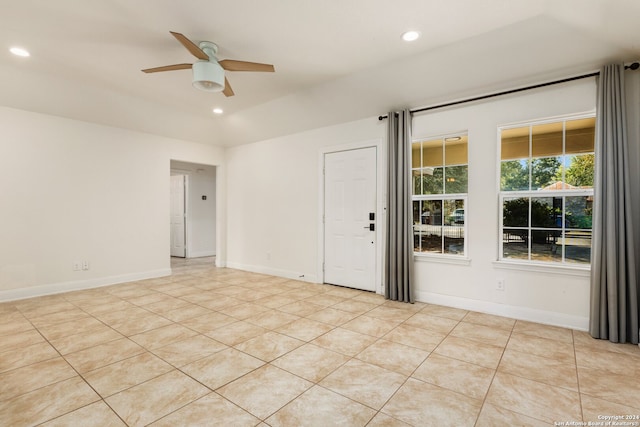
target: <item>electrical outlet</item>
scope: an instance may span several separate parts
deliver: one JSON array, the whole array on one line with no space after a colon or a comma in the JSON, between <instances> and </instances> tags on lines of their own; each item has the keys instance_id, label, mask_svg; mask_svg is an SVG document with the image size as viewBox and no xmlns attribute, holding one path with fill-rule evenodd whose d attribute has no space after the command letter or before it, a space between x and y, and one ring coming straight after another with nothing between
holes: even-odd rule
<instances>
[{"instance_id":1,"label":"electrical outlet","mask_svg":"<svg viewBox=\"0 0 640 427\"><path fill-rule=\"evenodd\" d=\"M78 271L82 270L82 263L79 261L74 261L72 265L73 272L74 271Z\"/></svg>"},{"instance_id":2,"label":"electrical outlet","mask_svg":"<svg viewBox=\"0 0 640 427\"><path fill-rule=\"evenodd\" d=\"M498 279L496 285L496 290L503 291L505 290L505 280L503 279Z\"/></svg>"},{"instance_id":3,"label":"electrical outlet","mask_svg":"<svg viewBox=\"0 0 640 427\"><path fill-rule=\"evenodd\" d=\"M90 261L83 261L82 264L82 270L89 270L90 267L89 262Z\"/></svg>"}]
</instances>

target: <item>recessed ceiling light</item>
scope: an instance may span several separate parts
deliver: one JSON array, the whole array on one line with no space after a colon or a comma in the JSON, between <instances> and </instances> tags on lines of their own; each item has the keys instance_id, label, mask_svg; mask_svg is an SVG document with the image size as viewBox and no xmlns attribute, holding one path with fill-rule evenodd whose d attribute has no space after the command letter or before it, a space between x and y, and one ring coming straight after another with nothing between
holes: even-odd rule
<instances>
[{"instance_id":1,"label":"recessed ceiling light","mask_svg":"<svg viewBox=\"0 0 640 427\"><path fill-rule=\"evenodd\" d=\"M213 111L214 114L222 114L223 112L224 111L220 108L214 108Z\"/></svg>"},{"instance_id":2,"label":"recessed ceiling light","mask_svg":"<svg viewBox=\"0 0 640 427\"><path fill-rule=\"evenodd\" d=\"M420 37L420 32L411 30L412 31L408 31L402 34L402 38L403 40L408 42L416 40Z\"/></svg>"},{"instance_id":3,"label":"recessed ceiling light","mask_svg":"<svg viewBox=\"0 0 640 427\"><path fill-rule=\"evenodd\" d=\"M18 47L12 47L9 49L11 53L17 56L25 57L29 57L30 55L30 53L26 50L22 48Z\"/></svg>"}]
</instances>

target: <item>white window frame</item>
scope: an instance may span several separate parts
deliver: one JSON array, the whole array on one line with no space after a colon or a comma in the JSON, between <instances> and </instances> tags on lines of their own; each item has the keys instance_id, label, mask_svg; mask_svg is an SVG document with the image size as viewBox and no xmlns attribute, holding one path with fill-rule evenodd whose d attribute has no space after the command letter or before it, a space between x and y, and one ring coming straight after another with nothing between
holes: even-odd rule
<instances>
[{"instance_id":1,"label":"white window frame","mask_svg":"<svg viewBox=\"0 0 640 427\"><path fill-rule=\"evenodd\" d=\"M531 198L550 197L562 197L562 226L556 230L565 233L565 205L566 197L579 196L589 196L594 197L594 189L531 190L511 191L502 191L500 182L502 162L501 155L502 146L501 135L503 130L528 126L532 128L537 125L562 122L563 128L562 156L566 156L566 121L595 118L595 112L588 113L558 116L542 120L534 120L515 123L498 127L497 132L498 147L497 166L498 209L499 234L498 239L498 263L550 267L551 269L566 268L581 270L590 270L590 263L566 262L565 257L565 244L562 245L562 255L560 261L539 261L531 259L532 251L531 231L536 228L531 226ZM528 227L505 227L509 229L526 229L529 235L527 255L527 259L515 258L504 258L504 248L503 244L504 234L503 213L504 199L519 198L529 198ZM531 134L530 132L528 161L533 161L532 153ZM529 185L532 181L532 168L529 168ZM562 182L565 182L565 171L563 167L562 174ZM595 153L595 142L594 144L594 155ZM593 226L591 230L593 237Z\"/></svg>"},{"instance_id":2,"label":"white window frame","mask_svg":"<svg viewBox=\"0 0 640 427\"><path fill-rule=\"evenodd\" d=\"M462 254L453 254L444 252L444 228L441 237L442 253L426 252L415 251L414 245L414 257L424 258L447 259L464 261L469 259L468 250L468 182L467 183L467 193L453 193L447 194L443 193L437 194L422 194L418 195L414 194L413 176L411 176L411 208L413 211L413 203L417 201L442 201L443 203L447 200L463 200L465 213L465 219L463 229L464 241ZM413 144L428 140L442 139L443 143L443 191L446 178L446 167L466 165L468 174L469 163L468 154L466 163L457 165L445 165L446 150L444 148L445 139L449 138L463 136L468 137L468 131L461 131L457 132L417 138L413 138L411 142L410 152L413 153ZM419 170L425 168L412 168L410 173L413 175L413 170ZM413 230L414 226L412 219L412 236L414 232ZM412 158L409 163L413 165ZM444 225L444 215L443 217L443 227Z\"/></svg>"}]
</instances>

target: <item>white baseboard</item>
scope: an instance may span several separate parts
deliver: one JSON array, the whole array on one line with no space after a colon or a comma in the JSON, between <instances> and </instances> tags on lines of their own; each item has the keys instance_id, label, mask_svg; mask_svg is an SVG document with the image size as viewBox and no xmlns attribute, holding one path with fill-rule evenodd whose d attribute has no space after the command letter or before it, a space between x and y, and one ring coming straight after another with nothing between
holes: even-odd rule
<instances>
[{"instance_id":1,"label":"white baseboard","mask_svg":"<svg viewBox=\"0 0 640 427\"><path fill-rule=\"evenodd\" d=\"M417 301L474 311L544 324L579 330L582 331L587 331L589 326L589 318L562 313L536 309L526 307L509 305L460 297L418 291L415 296Z\"/></svg>"},{"instance_id":2,"label":"white baseboard","mask_svg":"<svg viewBox=\"0 0 640 427\"><path fill-rule=\"evenodd\" d=\"M171 268L163 269L137 273L74 281L54 283L24 288L19 288L0 291L0 302L17 300L72 291L88 289L141 280L168 276L171 275Z\"/></svg>"},{"instance_id":3,"label":"white baseboard","mask_svg":"<svg viewBox=\"0 0 640 427\"><path fill-rule=\"evenodd\" d=\"M263 266L250 265L227 261L226 263L226 267L240 270L269 275L313 283L318 283L318 279L316 275L310 275L305 273L295 272L287 270L276 269Z\"/></svg>"}]
</instances>

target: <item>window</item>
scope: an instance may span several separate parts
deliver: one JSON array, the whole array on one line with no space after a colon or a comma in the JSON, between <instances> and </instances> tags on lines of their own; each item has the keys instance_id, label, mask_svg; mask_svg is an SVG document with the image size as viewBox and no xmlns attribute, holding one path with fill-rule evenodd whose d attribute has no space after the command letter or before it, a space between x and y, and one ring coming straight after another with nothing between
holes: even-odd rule
<instances>
[{"instance_id":1,"label":"window","mask_svg":"<svg viewBox=\"0 0 640 427\"><path fill-rule=\"evenodd\" d=\"M443 137L414 141L412 145L412 185L414 252L424 254L443 254L464 256L466 252L466 223L465 219L468 181L468 138L466 134L456 134Z\"/></svg>"},{"instance_id":2,"label":"window","mask_svg":"<svg viewBox=\"0 0 640 427\"><path fill-rule=\"evenodd\" d=\"M548 123L528 124L500 129L501 164L500 171L501 244L499 251L501 260L523 260L548 263L589 264L591 252L593 195L595 117L577 117Z\"/></svg>"}]
</instances>

